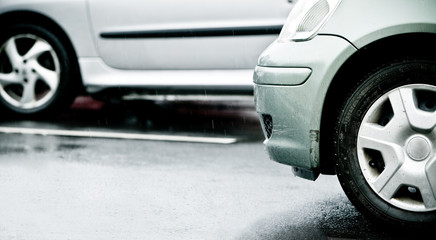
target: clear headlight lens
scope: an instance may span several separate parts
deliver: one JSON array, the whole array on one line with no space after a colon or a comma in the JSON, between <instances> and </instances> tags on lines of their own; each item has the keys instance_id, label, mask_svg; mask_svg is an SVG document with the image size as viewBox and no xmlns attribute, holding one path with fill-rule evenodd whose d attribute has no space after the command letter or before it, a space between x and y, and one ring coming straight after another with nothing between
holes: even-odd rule
<instances>
[{"instance_id":1,"label":"clear headlight lens","mask_svg":"<svg viewBox=\"0 0 436 240\"><path fill-rule=\"evenodd\" d=\"M326 21L328 18L334 11L341 1L342 0L299 0L295 5L290 13L286 22L281 32L278 40L279 42L300 41L304 41L309 40L315 36L321 27Z\"/></svg>"}]
</instances>

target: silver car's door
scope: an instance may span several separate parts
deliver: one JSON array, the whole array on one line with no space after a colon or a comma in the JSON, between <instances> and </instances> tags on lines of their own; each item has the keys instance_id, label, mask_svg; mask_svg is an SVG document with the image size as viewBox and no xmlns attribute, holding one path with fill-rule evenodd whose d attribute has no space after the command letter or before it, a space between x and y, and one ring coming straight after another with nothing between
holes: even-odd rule
<instances>
[{"instance_id":1,"label":"silver car's door","mask_svg":"<svg viewBox=\"0 0 436 240\"><path fill-rule=\"evenodd\" d=\"M293 5L287 0L152 0L89 0L90 13L99 53L105 63L113 68L142 70L187 69L245 69L254 68L259 55L276 37Z\"/></svg>"}]
</instances>

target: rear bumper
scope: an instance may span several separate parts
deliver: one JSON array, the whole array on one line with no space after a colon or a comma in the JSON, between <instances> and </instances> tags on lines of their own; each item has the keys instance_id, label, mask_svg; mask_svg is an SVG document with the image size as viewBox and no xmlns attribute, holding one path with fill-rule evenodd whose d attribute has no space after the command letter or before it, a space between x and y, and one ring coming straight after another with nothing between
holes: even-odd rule
<instances>
[{"instance_id":1,"label":"rear bumper","mask_svg":"<svg viewBox=\"0 0 436 240\"><path fill-rule=\"evenodd\" d=\"M259 64L255 71L254 77L255 87L255 100L256 110L259 114L266 139L265 143L268 154L272 160L295 167L296 175L315 180L320 169L320 129L324 98L331 82L343 62L357 50L343 38L333 36L319 36L307 42L274 43L264 52L259 60Z\"/></svg>"}]
</instances>

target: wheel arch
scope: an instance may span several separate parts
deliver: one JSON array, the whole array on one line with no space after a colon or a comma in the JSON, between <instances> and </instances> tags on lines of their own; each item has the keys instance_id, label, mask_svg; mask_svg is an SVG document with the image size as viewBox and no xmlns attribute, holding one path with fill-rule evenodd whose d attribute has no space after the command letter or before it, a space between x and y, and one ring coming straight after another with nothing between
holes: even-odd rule
<instances>
[{"instance_id":1,"label":"wheel arch","mask_svg":"<svg viewBox=\"0 0 436 240\"><path fill-rule=\"evenodd\" d=\"M360 79L378 67L389 62L400 59L414 58L425 59L436 59L436 33L409 33L391 36L372 42L361 48L344 62L335 75L329 86L324 102L321 118L320 136L320 145L321 173L326 174L335 174L335 161L333 140L334 132L334 124L343 102L349 93L349 92Z\"/></svg>"},{"instance_id":2,"label":"wheel arch","mask_svg":"<svg viewBox=\"0 0 436 240\"><path fill-rule=\"evenodd\" d=\"M78 61L78 57L75 49L70 38L65 30L58 24L54 20L47 16L37 12L31 11L10 11L12 12L7 12L0 15L0 28L3 29L9 25L14 24L24 24L29 23L38 25L46 28L54 33L61 41L67 50L71 57L75 66L72 66L76 73L75 80L78 85L80 85L80 91L84 91L81 75L80 67Z\"/></svg>"}]
</instances>

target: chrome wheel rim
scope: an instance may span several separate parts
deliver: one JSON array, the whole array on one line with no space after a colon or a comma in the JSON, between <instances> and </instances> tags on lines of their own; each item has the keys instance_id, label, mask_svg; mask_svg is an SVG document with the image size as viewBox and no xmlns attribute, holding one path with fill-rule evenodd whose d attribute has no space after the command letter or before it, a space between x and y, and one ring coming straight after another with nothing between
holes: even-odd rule
<instances>
[{"instance_id":1,"label":"chrome wheel rim","mask_svg":"<svg viewBox=\"0 0 436 240\"><path fill-rule=\"evenodd\" d=\"M364 117L358 132L357 146L359 165L366 181L375 193L387 202L401 209L416 212L426 212L436 210L436 98L436 86L421 84L412 84L393 89L374 102Z\"/></svg>"},{"instance_id":2,"label":"chrome wheel rim","mask_svg":"<svg viewBox=\"0 0 436 240\"><path fill-rule=\"evenodd\" d=\"M60 79L60 65L59 60L52 46L47 41L33 34L21 34L9 38L0 48L0 95L5 102L18 109L33 109L41 106L48 102L54 95L59 85Z\"/></svg>"}]
</instances>

